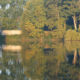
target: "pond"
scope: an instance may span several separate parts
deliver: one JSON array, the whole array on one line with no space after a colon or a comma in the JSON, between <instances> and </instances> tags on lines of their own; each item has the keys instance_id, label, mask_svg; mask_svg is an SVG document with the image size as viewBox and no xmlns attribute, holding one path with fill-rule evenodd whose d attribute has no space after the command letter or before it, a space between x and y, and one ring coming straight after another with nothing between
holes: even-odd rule
<instances>
[{"instance_id":1,"label":"pond","mask_svg":"<svg viewBox=\"0 0 80 80\"><path fill-rule=\"evenodd\" d=\"M20 43L17 39L15 43L13 39L13 42L11 42L9 43L8 41L5 43L0 44L0 79L3 80L80 80L80 43L78 42L72 41L74 42L53 42L49 41L45 42L41 42L35 41L36 42L31 41L30 42L28 41Z\"/></svg>"}]
</instances>

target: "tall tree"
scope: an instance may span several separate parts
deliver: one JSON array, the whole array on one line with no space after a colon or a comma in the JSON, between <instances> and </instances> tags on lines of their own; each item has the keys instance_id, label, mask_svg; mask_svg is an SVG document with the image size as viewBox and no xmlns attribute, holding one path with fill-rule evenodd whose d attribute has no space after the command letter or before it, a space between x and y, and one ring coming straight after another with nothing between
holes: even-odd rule
<instances>
[{"instance_id":1,"label":"tall tree","mask_svg":"<svg viewBox=\"0 0 80 80\"><path fill-rule=\"evenodd\" d=\"M44 1L42 0L31 0L27 1L25 8L24 6L24 11L22 17L21 25L23 28L25 32L26 33L28 33L26 34L30 36L31 34L32 38L34 36L41 36L37 33L41 33L42 29L45 25L46 21L46 16L44 6Z\"/></svg>"},{"instance_id":2,"label":"tall tree","mask_svg":"<svg viewBox=\"0 0 80 80\"><path fill-rule=\"evenodd\" d=\"M27 2L25 8L24 6L24 11L23 16L24 22L27 21L25 22L29 21L37 28L39 28L44 27L46 19L45 14L46 16L44 6L44 1L42 0L30 0L28 1Z\"/></svg>"},{"instance_id":3,"label":"tall tree","mask_svg":"<svg viewBox=\"0 0 80 80\"><path fill-rule=\"evenodd\" d=\"M79 4L79 0L67 0L63 1L63 2L61 6L62 16L66 18L72 17L74 25L75 30L79 29L76 27L78 27L77 22L77 16L79 15L80 11Z\"/></svg>"},{"instance_id":4,"label":"tall tree","mask_svg":"<svg viewBox=\"0 0 80 80\"><path fill-rule=\"evenodd\" d=\"M62 19L60 15L60 11L59 4L63 3L62 2L62 0L45 0L45 5L46 11L47 17L46 15L47 19L47 24L49 27L50 28L56 28L54 27L58 28L61 28L63 24L64 19Z\"/></svg>"}]
</instances>

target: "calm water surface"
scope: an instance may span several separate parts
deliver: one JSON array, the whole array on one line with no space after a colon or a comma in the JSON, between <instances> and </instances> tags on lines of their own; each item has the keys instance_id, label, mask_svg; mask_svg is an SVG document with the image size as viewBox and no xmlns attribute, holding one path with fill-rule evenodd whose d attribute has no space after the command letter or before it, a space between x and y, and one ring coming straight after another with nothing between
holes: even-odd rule
<instances>
[{"instance_id":1,"label":"calm water surface","mask_svg":"<svg viewBox=\"0 0 80 80\"><path fill-rule=\"evenodd\" d=\"M65 43L61 42L43 42L41 43L36 41L34 42L27 42L16 44L12 43L14 44L1 44L0 47L0 80L80 80L80 42L63 42Z\"/></svg>"}]
</instances>

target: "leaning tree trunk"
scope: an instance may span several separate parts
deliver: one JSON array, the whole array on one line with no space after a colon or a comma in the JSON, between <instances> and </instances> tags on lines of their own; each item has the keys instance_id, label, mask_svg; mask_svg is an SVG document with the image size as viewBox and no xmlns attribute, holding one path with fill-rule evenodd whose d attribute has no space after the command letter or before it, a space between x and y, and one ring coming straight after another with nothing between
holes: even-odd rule
<instances>
[{"instance_id":1,"label":"leaning tree trunk","mask_svg":"<svg viewBox=\"0 0 80 80\"><path fill-rule=\"evenodd\" d=\"M71 17L73 18L74 27L77 32L77 23L76 16Z\"/></svg>"},{"instance_id":2,"label":"leaning tree trunk","mask_svg":"<svg viewBox=\"0 0 80 80\"><path fill-rule=\"evenodd\" d=\"M75 50L74 53L73 64L76 64L77 60L77 50Z\"/></svg>"}]
</instances>

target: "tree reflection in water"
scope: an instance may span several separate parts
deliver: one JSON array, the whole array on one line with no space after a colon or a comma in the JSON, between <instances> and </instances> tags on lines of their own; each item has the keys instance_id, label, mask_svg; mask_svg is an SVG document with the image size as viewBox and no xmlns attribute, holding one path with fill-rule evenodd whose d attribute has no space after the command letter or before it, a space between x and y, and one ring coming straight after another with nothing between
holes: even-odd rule
<instances>
[{"instance_id":1,"label":"tree reflection in water","mask_svg":"<svg viewBox=\"0 0 80 80\"><path fill-rule=\"evenodd\" d=\"M76 42L56 42L51 44L47 43L43 44L45 43L30 43L32 42L28 43L30 42L26 43L25 47L24 45L25 48L23 52L23 60L24 68L26 68L26 70L24 72L26 76L31 78L31 80L78 80L80 79L79 74L80 76L80 67L79 69L80 65L80 43L78 42L74 43Z\"/></svg>"},{"instance_id":2,"label":"tree reflection in water","mask_svg":"<svg viewBox=\"0 0 80 80\"><path fill-rule=\"evenodd\" d=\"M37 42L26 42L23 44L22 45L23 49L20 50L22 51L17 50L17 51L12 50L12 52L10 49L6 50L2 50L2 48L0 48L0 79L3 80L80 80L80 75L79 77L80 73L80 43L78 42L74 43L76 42L49 42L45 43L39 42L35 41Z\"/></svg>"},{"instance_id":3,"label":"tree reflection in water","mask_svg":"<svg viewBox=\"0 0 80 80\"><path fill-rule=\"evenodd\" d=\"M3 80L27 80L27 78L24 73L24 69L22 64L22 60L21 56L20 58L21 54L20 52L16 52L4 51L2 49L2 56L0 58L0 79ZM0 53L1 55L1 51L0 49Z\"/></svg>"}]
</instances>

